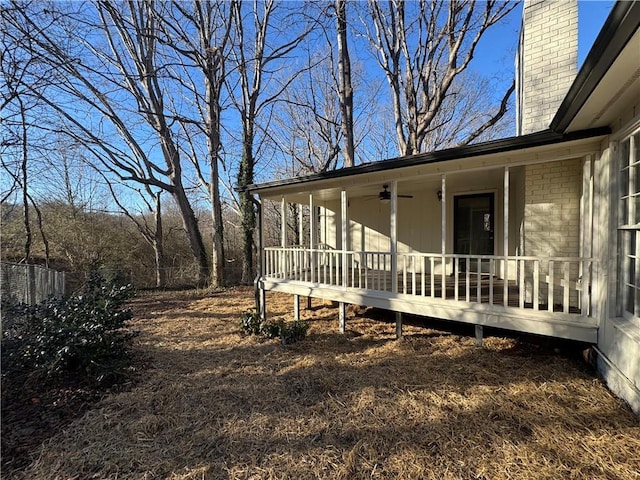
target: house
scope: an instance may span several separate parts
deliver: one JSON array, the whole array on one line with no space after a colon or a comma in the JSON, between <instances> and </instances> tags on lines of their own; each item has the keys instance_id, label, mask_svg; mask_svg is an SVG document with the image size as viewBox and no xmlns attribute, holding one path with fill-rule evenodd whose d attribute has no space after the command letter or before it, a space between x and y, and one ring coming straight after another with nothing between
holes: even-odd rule
<instances>
[{"instance_id":1,"label":"house","mask_svg":"<svg viewBox=\"0 0 640 480\"><path fill-rule=\"evenodd\" d=\"M522 31L517 58L517 136L301 177L248 186L248 190L261 198L280 201L282 216L286 220L289 204L299 204L310 229L294 245L288 244L285 220L280 246L260 246L259 292L261 312L266 314L265 290L287 292L294 296L294 312L299 314L299 296L328 298L340 304L340 329L344 332L346 304L371 306L396 311L397 334L401 336L403 312L474 324L480 336L483 325L591 343L595 348L599 370L610 388L640 413L640 2L618 2L613 8L580 71L576 73L577 39L577 1L525 1Z\"/></svg>"}]
</instances>

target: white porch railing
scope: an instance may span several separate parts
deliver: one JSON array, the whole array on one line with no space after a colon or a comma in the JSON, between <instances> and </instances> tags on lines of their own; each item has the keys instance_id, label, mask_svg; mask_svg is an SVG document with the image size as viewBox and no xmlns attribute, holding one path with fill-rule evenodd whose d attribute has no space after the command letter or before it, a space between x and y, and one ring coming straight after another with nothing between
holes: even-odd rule
<instances>
[{"instance_id":1,"label":"white porch railing","mask_svg":"<svg viewBox=\"0 0 640 480\"><path fill-rule=\"evenodd\" d=\"M377 291L471 303L480 303L585 316L592 315L592 286L594 260L590 258L474 255L422 253L398 253L395 272L393 272L394 261L390 252L370 251L344 251L325 248L311 249L300 247L269 247L264 249L264 277L272 279L302 282L326 286Z\"/></svg>"}]
</instances>

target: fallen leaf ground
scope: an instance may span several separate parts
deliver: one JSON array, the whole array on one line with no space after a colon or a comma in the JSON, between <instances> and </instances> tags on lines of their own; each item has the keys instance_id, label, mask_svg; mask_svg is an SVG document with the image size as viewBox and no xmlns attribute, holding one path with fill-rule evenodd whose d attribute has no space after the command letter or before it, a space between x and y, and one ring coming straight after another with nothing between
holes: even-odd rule
<instances>
[{"instance_id":1,"label":"fallen leaf ground","mask_svg":"<svg viewBox=\"0 0 640 480\"><path fill-rule=\"evenodd\" d=\"M12 472L7 478L35 479L108 478L128 479L157 478L182 479L361 478L508 479L640 479L640 421L622 402L615 398L565 344L495 336L486 338L484 348L477 348L468 328L447 324L415 320L405 328L402 340L396 340L391 316L374 311L350 307L346 334L337 332L337 308L315 299L311 310L302 309L302 317L312 324L307 339L292 345L242 335L239 326L240 313L251 306L253 295L247 287L212 294L194 291L146 294L133 301L135 317L132 327L140 332L133 348L149 362L137 383L127 390L108 394L31 452L29 465ZM268 294L269 313L291 319L292 303L290 295Z\"/></svg>"}]
</instances>

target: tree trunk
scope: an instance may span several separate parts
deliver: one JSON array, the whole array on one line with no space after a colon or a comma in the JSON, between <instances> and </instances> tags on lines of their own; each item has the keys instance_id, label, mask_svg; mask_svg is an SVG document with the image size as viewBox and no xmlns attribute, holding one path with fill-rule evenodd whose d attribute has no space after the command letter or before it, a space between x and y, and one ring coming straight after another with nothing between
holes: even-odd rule
<instances>
[{"instance_id":1,"label":"tree trunk","mask_svg":"<svg viewBox=\"0 0 640 480\"><path fill-rule=\"evenodd\" d=\"M28 147L27 136L27 127L24 104L19 96L18 99L20 106L20 113L22 121L22 136L21 141L22 155L21 172L22 176L21 180L22 184L23 210L23 217L25 233L25 240L24 249L25 253L24 260L28 264L31 256L32 235L30 223L29 212L28 176L28 171L27 166L28 156L27 151Z\"/></svg>"},{"instance_id":2,"label":"tree trunk","mask_svg":"<svg viewBox=\"0 0 640 480\"><path fill-rule=\"evenodd\" d=\"M338 60L340 86L339 91L339 98L341 113L341 120L344 143L343 153L344 157L344 166L349 167L354 166L355 162L354 157L353 113L353 89L351 79L350 59L348 50L347 35L346 0L336 0L336 12L337 26L338 48L339 53Z\"/></svg>"},{"instance_id":3,"label":"tree trunk","mask_svg":"<svg viewBox=\"0 0 640 480\"><path fill-rule=\"evenodd\" d=\"M222 207L219 189L218 157L221 146L220 135L220 112L221 108L219 102L221 84L224 77L224 60L219 49L208 48L206 57L207 65L205 79L208 129L207 135L210 169L209 191L212 211L213 233L212 265L211 276L211 287L216 288L223 287L225 279L224 272L225 259L223 242L224 234L222 215Z\"/></svg>"},{"instance_id":4,"label":"tree trunk","mask_svg":"<svg viewBox=\"0 0 640 480\"><path fill-rule=\"evenodd\" d=\"M245 284L249 284L253 281L254 269L253 253L254 239L254 232L256 224L256 220L254 206L251 200L251 194L243 191L240 195L240 206L242 227L243 249L243 257L241 283ZM243 154L238 176L238 187L244 187L253 183L254 166L253 149L253 121L245 121L245 134L243 140Z\"/></svg>"},{"instance_id":5,"label":"tree trunk","mask_svg":"<svg viewBox=\"0 0 640 480\"><path fill-rule=\"evenodd\" d=\"M156 206L154 214L155 218L155 227L153 247L155 256L156 276L156 288L164 288L166 285L166 277L164 257L163 234L163 230L161 206L161 194L159 191L156 195Z\"/></svg>"},{"instance_id":6,"label":"tree trunk","mask_svg":"<svg viewBox=\"0 0 640 480\"><path fill-rule=\"evenodd\" d=\"M186 234L189 241L191 250L198 264L199 269L198 278L198 286L206 286L210 271L208 259L202 238L197 219L182 187L181 182L178 188L174 188L172 195L178 207Z\"/></svg>"}]
</instances>

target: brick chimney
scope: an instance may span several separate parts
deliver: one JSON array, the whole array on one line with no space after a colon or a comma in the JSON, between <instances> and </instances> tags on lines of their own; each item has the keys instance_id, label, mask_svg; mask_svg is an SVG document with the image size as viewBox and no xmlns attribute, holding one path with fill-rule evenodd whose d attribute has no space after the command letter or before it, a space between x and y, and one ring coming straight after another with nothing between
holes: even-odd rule
<instances>
[{"instance_id":1,"label":"brick chimney","mask_svg":"<svg viewBox=\"0 0 640 480\"><path fill-rule=\"evenodd\" d=\"M577 74L578 34L578 0L525 0L523 8L523 19L516 61L516 134L521 135L546 130Z\"/></svg>"}]
</instances>

